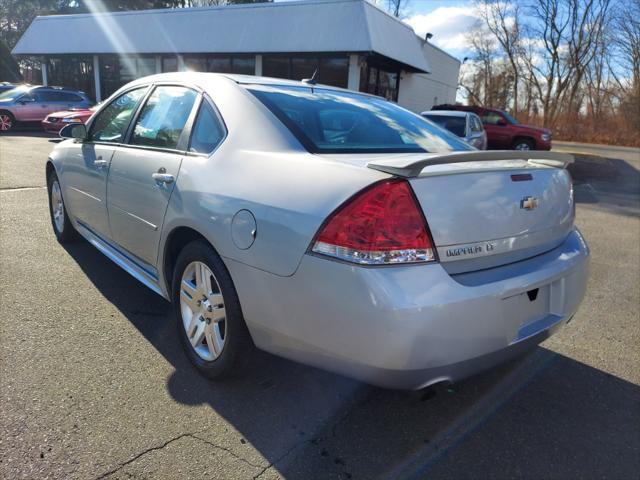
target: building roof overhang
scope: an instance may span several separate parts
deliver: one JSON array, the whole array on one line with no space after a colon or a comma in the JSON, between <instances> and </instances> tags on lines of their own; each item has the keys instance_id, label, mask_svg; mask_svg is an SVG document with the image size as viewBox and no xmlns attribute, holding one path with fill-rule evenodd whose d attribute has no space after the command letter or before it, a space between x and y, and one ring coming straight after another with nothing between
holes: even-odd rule
<instances>
[{"instance_id":1,"label":"building roof overhang","mask_svg":"<svg viewBox=\"0 0 640 480\"><path fill-rule=\"evenodd\" d=\"M153 54L198 53L251 54L286 53L357 53L362 52L379 54L403 65L409 70L429 73L430 67L424 53L424 41L407 25L364 0L313 0L301 1L180 9L172 9L47 16L36 17L11 52L15 55L39 56L69 54Z\"/></svg>"}]
</instances>

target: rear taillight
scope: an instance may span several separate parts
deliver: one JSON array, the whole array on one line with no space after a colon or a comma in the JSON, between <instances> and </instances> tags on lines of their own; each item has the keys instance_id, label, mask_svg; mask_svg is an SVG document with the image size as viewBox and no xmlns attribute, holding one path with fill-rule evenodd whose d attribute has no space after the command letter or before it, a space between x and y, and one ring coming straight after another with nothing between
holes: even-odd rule
<instances>
[{"instance_id":1,"label":"rear taillight","mask_svg":"<svg viewBox=\"0 0 640 480\"><path fill-rule=\"evenodd\" d=\"M407 181L394 179L380 182L361 192L349 200L334 212L319 231L313 243L312 251L354 263L371 265L428 262L435 260L434 248L426 223L411 189Z\"/></svg>"}]
</instances>

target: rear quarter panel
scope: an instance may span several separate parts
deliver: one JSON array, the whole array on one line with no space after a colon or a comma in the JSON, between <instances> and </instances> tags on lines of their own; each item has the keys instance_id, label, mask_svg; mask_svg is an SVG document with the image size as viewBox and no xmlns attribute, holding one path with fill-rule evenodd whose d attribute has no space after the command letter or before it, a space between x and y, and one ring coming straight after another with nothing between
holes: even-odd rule
<instances>
[{"instance_id":1,"label":"rear quarter panel","mask_svg":"<svg viewBox=\"0 0 640 480\"><path fill-rule=\"evenodd\" d=\"M205 236L222 256L282 276L292 275L321 224L334 209L359 190L389 175L369 169L328 160L306 152L289 131L249 93L235 84L220 82L206 90L217 106L226 124L228 135L211 157L185 156L166 215L160 252L163 256L167 236L177 227L188 226ZM249 210L256 219L256 238L250 248L244 250L237 247L232 238L232 219L239 210Z\"/></svg>"}]
</instances>

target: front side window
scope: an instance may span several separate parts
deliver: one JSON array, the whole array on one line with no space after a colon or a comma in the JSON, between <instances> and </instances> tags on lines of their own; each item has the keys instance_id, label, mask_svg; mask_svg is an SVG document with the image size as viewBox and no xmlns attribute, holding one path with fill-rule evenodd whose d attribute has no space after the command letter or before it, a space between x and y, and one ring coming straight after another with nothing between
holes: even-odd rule
<instances>
[{"instance_id":1,"label":"front side window","mask_svg":"<svg viewBox=\"0 0 640 480\"><path fill-rule=\"evenodd\" d=\"M10 101L18 99L20 97L25 95L25 92L28 92L29 87L23 86L19 86L14 88L13 88L0 93L0 100L5 100Z\"/></svg>"},{"instance_id":2,"label":"front side window","mask_svg":"<svg viewBox=\"0 0 640 480\"><path fill-rule=\"evenodd\" d=\"M176 149L181 135L192 109L197 96L196 92L188 88L176 86L159 86L153 92L142 109L134 128L130 144L168 149Z\"/></svg>"},{"instance_id":3,"label":"front side window","mask_svg":"<svg viewBox=\"0 0 640 480\"><path fill-rule=\"evenodd\" d=\"M476 115L472 115L470 116L471 124L471 131L475 133L484 131L480 120L479 117L475 116Z\"/></svg>"},{"instance_id":4,"label":"front side window","mask_svg":"<svg viewBox=\"0 0 640 480\"><path fill-rule=\"evenodd\" d=\"M482 121L484 124L491 125L497 125L501 122L505 121L503 117L499 114L495 112L485 112L482 117Z\"/></svg>"},{"instance_id":5,"label":"front side window","mask_svg":"<svg viewBox=\"0 0 640 480\"><path fill-rule=\"evenodd\" d=\"M122 140L131 117L138 103L141 99L146 91L148 87L142 87L123 94L117 98L98 114L92 124L89 139L93 141L120 143Z\"/></svg>"},{"instance_id":6,"label":"front side window","mask_svg":"<svg viewBox=\"0 0 640 480\"><path fill-rule=\"evenodd\" d=\"M223 139L225 135L225 130L214 110L207 102L203 102L193 127L191 141L189 151L196 153L211 153Z\"/></svg>"},{"instance_id":7,"label":"front side window","mask_svg":"<svg viewBox=\"0 0 640 480\"><path fill-rule=\"evenodd\" d=\"M421 117L390 102L377 98L319 88L293 87L273 87L262 85L254 85L246 87L254 95L282 121L309 151L327 153L426 152L445 152L455 150L471 150L470 146L453 135L441 130Z\"/></svg>"}]
</instances>

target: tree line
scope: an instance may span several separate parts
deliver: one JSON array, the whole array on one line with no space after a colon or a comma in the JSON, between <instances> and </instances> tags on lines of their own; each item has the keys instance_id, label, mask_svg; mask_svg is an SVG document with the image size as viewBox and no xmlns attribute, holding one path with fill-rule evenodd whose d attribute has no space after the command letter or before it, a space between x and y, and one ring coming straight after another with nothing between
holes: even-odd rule
<instances>
[{"instance_id":1,"label":"tree line","mask_svg":"<svg viewBox=\"0 0 640 480\"><path fill-rule=\"evenodd\" d=\"M501 0L497 1L477 0L475 4L480 21L468 35L473 54L462 66L460 86L465 92L470 103L507 109L521 121L548 126L564 139L640 145L640 0Z\"/></svg>"}]
</instances>

